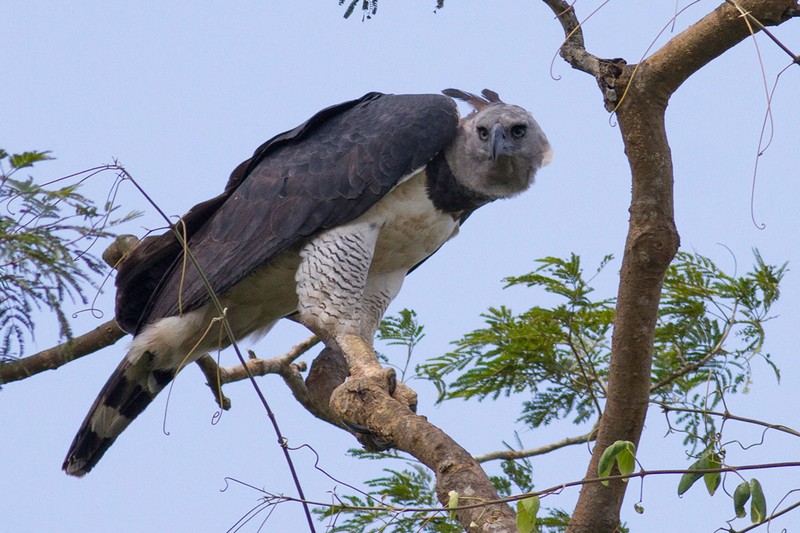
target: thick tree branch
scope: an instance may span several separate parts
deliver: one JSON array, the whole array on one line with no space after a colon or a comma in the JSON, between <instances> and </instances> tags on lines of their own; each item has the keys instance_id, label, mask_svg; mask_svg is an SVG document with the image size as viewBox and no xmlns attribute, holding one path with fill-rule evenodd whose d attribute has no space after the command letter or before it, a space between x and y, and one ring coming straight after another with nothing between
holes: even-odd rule
<instances>
[{"instance_id":1,"label":"thick tree branch","mask_svg":"<svg viewBox=\"0 0 800 533\"><path fill-rule=\"evenodd\" d=\"M688 77L725 52L751 35L751 30L755 32L760 30L759 25L749 24L736 4L747 14L764 26L772 26L780 24L800 15L797 2L793 0L737 0L737 2L724 2L712 12L673 38L643 62L647 68L642 71L644 83L653 84L652 89L658 88L660 93L668 95L673 93Z\"/></svg>"},{"instance_id":2,"label":"thick tree branch","mask_svg":"<svg viewBox=\"0 0 800 533\"><path fill-rule=\"evenodd\" d=\"M585 477L596 477L600 454L617 439L639 443L650 395L653 341L663 280L668 266L677 250L679 242L673 214L673 168L665 127L665 111L670 96L690 75L750 35L750 28L737 8L725 3L670 41L639 65L622 67L623 61L614 61L620 72L586 69L570 60L568 55L562 53L572 65L595 76L606 100L606 108L616 110L626 153L631 167L632 187L629 228L623 257L612 341L612 356L608 379L608 395L599 427L595 449ZM591 484L583 488L569 527L569 533L584 532L598 533L615 531L619 523L619 512L627 484L617 481L606 486ZM766 25L778 24L799 13L795 0L741 0L738 5ZM574 15L567 17L565 3L555 0L544 0L557 14L569 41L575 30Z\"/></svg>"},{"instance_id":3,"label":"thick tree branch","mask_svg":"<svg viewBox=\"0 0 800 533\"><path fill-rule=\"evenodd\" d=\"M72 361L111 345L126 335L117 325L113 319L84 334L33 355L10 361L0 363L0 385L28 378L43 371L56 369Z\"/></svg>"},{"instance_id":4,"label":"thick tree branch","mask_svg":"<svg viewBox=\"0 0 800 533\"><path fill-rule=\"evenodd\" d=\"M495 501L499 498L489 478L474 459L445 433L388 395L383 384L376 379L364 378L355 380L349 380L335 390L331 400L331 408L343 419L367 428L382 439L411 454L432 470L436 476L436 489L439 500L445 507L449 499L449 491L456 491L459 495L459 503L466 504ZM455 515L466 531L495 532L517 532L515 513L507 504L495 503L475 508L458 510ZM476 526L470 527L473 522Z\"/></svg>"}]
</instances>

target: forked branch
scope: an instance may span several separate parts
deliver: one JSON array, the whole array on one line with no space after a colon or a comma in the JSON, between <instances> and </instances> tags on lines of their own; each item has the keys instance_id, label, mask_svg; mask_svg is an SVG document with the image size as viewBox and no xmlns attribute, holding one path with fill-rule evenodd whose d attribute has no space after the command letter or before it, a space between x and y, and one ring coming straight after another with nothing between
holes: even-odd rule
<instances>
[{"instance_id":1,"label":"forked branch","mask_svg":"<svg viewBox=\"0 0 800 533\"><path fill-rule=\"evenodd\" d=\"M673 167L665 126L665 111L670 97L689 76L750 35L754 27L742 15L742 9L765 26L783 23L800 12L796 0L739 0L736 6L725 3L676 36L638 65L626 65L623 60L599 63L610 68L604 71L589 60L572 6L561 0L543 0L556 14L567 37L561 53L573 67L595 76L603 94L607 109L616 111L625 150L631 168L632 192L629 227L622 264L612 340L612 357L608 379L609 391L598 431L595 449L586 474L586 479L596 476L600 454L614 441L623 440L638 443L644 423L651 389L652 353L661 289L666 271L678 248L679 240L674 218ZM619 512L627 485L612 481L608 487L588 485L583 488L569 527L569 533L615 531L619 523Z\"/></svg>"}]
</instances>

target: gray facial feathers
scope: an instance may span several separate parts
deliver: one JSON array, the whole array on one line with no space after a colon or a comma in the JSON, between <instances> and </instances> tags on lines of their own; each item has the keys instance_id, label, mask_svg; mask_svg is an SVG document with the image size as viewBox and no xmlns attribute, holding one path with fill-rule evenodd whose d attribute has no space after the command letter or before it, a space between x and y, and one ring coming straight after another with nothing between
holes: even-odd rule
<instances>
[{"instance_id":1,"label":"gray facial feathers","mask_svg":"<svg viewBox=\"0 0 800 533\"><path fill-rule=\"evenodd\" d=\"M445 151L446 160L457 181L474 192L494 199L511 197L524 191L532 184L536 171L549 162L552 156L552 151L544 133L528 111L518 106L502 102L496 92L485 89L482 97L454 89L447 89L442 93L469 103L475 110L460 121L455 140Z\"/></svg>"}]
</instances>

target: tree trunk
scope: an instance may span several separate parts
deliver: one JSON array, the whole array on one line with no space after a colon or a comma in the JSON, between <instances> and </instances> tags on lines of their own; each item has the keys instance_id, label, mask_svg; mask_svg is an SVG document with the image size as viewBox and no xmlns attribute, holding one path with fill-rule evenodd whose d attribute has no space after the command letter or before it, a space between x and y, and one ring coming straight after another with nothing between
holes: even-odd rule
<instances>
[{"instance_id":1,"label":"tree trunk","mask_svg":"<svg viewBox=\"0 0 800 533\"><path fill-rule=\"evenodd\" d=\"M776 25L800 14L797 2L792 0L740 1L738 9L732 1L724 3L711 13L677 36L639 65L626 65L622 60L602 60L586 52L581 31L571 5L560 0L544 0L558 16L567 37L560 53L573 67L594 75L601 89L608 109L616 112L632 175L632 192L629 227L621 269L608 382L608 397L600 423L596 444L586 475L586 479L598 477L598 462L603 451L617 440L639 442L649 401L653 341L661 289L665 273L678 248L679 238L673 215L673 168L665 127L665 112L670 96L692 74L758 29L760 25ZM627 484L613 480L607 487L596 483L584 485L568 529L569 533L599 533L617 531L620 511ZM755 19L748 24L745 11Z\"/></svg>"},{"instance_id":2,"label":"tree trunk","mask_svg":"<svg viewBox=\"0 0 800 533\"><path fill-rule=\"evenodd\" d=\"M649 401L652 352L659 300L665 273L678 248L679 240L673 217L673 171L664 123L665 101L648 94L629 93L630 100L618 111L618 118L633 177L633 188L628 234L622 264L612 344L612 355L608 381L608 394L593 455L586 474L587 478L598 477L598 460L604 449L617 440L627 440L638 444L641 434ZM597 483L586 485L583 489L569 531L614 532L619 522L619 512L627 484L618 480L610 482L607 487Z\"/></svg>"}]
</instances>

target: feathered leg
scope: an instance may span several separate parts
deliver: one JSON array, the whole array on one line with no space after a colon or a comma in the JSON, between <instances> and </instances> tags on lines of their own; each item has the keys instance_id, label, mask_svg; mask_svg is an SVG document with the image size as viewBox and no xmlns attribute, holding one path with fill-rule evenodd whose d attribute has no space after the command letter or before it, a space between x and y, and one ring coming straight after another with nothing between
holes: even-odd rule
<instances>
[{"instance_id":1,"label":"feathered leg","mask_svg":"<svg viewBox=\"0 0 800 533\"><path fill-rule=\"evenodd\" d=\"M406 272L403 268L388 272L375 272L370 269L380 229L379 224L358 223L328 230L313 239L299 252L302 260L297 272L298 313L293 319L303 324L319 336L330 348L340 351L347 364L350 379L375 378L382 382L390 395L409 406L416 406L416 394L408 387L397 381L395 370L381 367L373 347L373 339L385 310L401 288Z\"/></svg>"}]
</instances>

